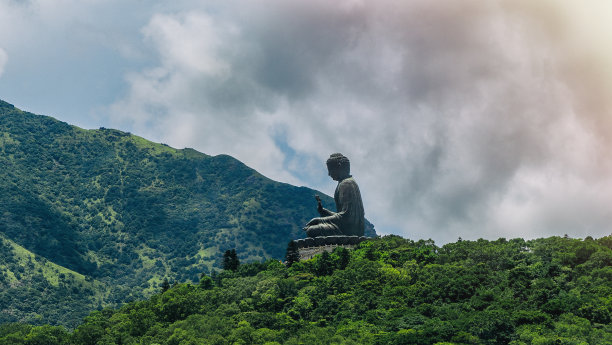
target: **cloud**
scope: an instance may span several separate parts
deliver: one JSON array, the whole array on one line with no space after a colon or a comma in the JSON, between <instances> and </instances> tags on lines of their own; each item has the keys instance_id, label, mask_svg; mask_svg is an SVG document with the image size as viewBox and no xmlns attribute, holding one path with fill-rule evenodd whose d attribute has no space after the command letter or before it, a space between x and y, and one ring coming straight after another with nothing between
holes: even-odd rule
<instances>
[{"instance_id":1,"label":"cloud","mask_svg":"<svg viewBox=\"0 0 612 345\"><path fill-rule=\"evenodd\" d=\"M608 52L599 46L605 36L587 43L580 38L591 34L585 15L577 19L567 15L575 6L545 2L533 6L529 2L437 1L374 1L258 1L233 1L216 8L187 6L182 11L162 11L154 15L142 30L144 41L157 52L158 65L128 75L129 93L110 108L117 123L176 146L191 146L209 154L230 153L270 177L293 183L308 182L331 193L334 185L326 180L323 162L331 152L343 152L352 159L353 173L361 185L368 216L383 233L393 231L414 238L432 238L442 242L462 238L530 237L566 233L576 236L609 234L612 220L612 158L608 148L612 132L609 67Z\"/></svg>"},{"instance_id":2,"label":"cloud","mask_svg":"<svg viewBox=\"0 0 612 345\"><path fill-rule=\"evenodd\" d=\"M6 51L1 48L0 49L0 78L4 72L4 69L6 64L8 60L8 55L6 52Z\"/></svg>"},{"instance_id":3,"label":"cloud","mask_svg":"<svg viewBox=\"0 0 612 345\"><path fill-rule=\"evenodd\" d=\"M612 29L612 5L602 1L574 2L546 0L480 1L358 1L237 0L222 2L183 0L173 2L75 1L34 0L26 2L0 1L0 92L3 98L30 111L63 116L62 120L88 127L114 126L178 147L189 146L210 154L229 153L266 175L282 181L318 188L333 194L334 183L326 176L324 162L331 152L343 152L352 159L353 173L361 185L367 215L382 233L395 232L413 238L433 238L440 242L462 238L531 237L567 233L573 236L600 236L609 234L612 221L612 116L612 49L608 42Z\"/></svg>"}]
</instances>

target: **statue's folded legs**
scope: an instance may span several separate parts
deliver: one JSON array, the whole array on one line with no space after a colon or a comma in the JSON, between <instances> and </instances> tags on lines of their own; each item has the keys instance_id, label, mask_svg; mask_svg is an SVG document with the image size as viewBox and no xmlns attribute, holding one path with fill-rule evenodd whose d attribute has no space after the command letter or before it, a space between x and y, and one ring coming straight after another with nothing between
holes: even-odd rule
<instances>
[{"instance_id":1,"label":"statue's folded legs","mask_svg":"<svg viewBox=\"0 0 612 345\"><path fill-rule=\"evenodd\" d=\"M332 223L319 223L319 224L308 226L305 229L308 237L330 236L339 235L343 235L338 226Z\"/></svg>"}]
</instances>

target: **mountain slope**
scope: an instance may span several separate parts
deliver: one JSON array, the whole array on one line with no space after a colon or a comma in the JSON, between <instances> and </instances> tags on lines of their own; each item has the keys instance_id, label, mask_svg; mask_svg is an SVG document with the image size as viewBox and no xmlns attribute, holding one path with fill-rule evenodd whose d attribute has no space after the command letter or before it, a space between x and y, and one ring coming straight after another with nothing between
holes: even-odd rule
<instances>
[{"instance_id":1,"label":"mountain slope","mask_svg":"<svg viewBox=\"0 0 612 345\"><path fill-rule=\"evenodd\" d=\"M76 326L81 318L92 310L100 308L107 298L108 290L105 285L85 276L55 264L40 256L36 255L0 234L0 323L17 320L28 323L38 323L50 320L72 327Z\"/></svg>"},{"instance_id":2,"label":"mountain slope","mask_svg":"<svg viewBox=\"0 0 612 345\"><path fill-rule=\"evenodd\" d=\"M24 112L0 100L0 233L26 249L57 264L113 287L106 303L117 303L151 293L165 277L172 281L197 280L200 273L209 272L220 261L220 252L235 247L242 261L259 261L269 257L282 258L288 240L304 236L300 227L316 214L315 190L271 181L230 156L222 155L212 157L190 149L179 150L113 129L85 130L47 117ZM323 195L323 202L330 208L333 204L333 199ZM367 233L371 236L375 234L370 223Z\"/></svg>"}]
</instances>

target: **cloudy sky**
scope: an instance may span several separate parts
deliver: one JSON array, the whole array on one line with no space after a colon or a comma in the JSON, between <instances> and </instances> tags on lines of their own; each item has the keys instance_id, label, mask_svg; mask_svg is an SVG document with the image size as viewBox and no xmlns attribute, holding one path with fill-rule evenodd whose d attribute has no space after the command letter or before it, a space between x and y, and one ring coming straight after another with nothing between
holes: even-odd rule
<instances>
[{"instance_id":1,"label":"cloudy sky","mask_svg":"<svg viewBox=\"0 0 612 345\"><path fill-rule=\"evenodd\" d=\"M360 185L367 216L381 234L395 233L412 239L433 238L438 244L463 239L532 238L554 235L602 237L612 232L612 77L612 2L604 0L567 1L411 0L337 0L124 1L120 0L0 0L0 98L28 111L49 115L84 128L113 127L179 148L191 147L208 154L230 154L274 180L312 187L333 195L334 183L327 176L324 161L332 152L342 152L352 160L352 173Z\"/></svg>"}]
</instances>

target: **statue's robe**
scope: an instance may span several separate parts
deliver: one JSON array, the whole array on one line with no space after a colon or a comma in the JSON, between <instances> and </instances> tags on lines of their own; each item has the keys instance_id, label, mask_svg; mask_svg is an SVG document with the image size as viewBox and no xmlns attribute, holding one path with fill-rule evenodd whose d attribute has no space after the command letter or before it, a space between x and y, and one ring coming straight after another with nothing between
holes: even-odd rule
<instances>
[{"instance_id":1,"label":"statue's robe","mask_svg":"<svg viewBox=\"0 0 612 345\"><path fill-rule=\"evenodd\" d=\"M338 235L357 236L364 236L364 226L365 222L363 205L359 188L355 180L350 176L338 182L334 195L337 212L333 212L324 208L320 212L321 220L318 224L306 227L307 236L312 237Z\"/></svg>"}]
</instances>

